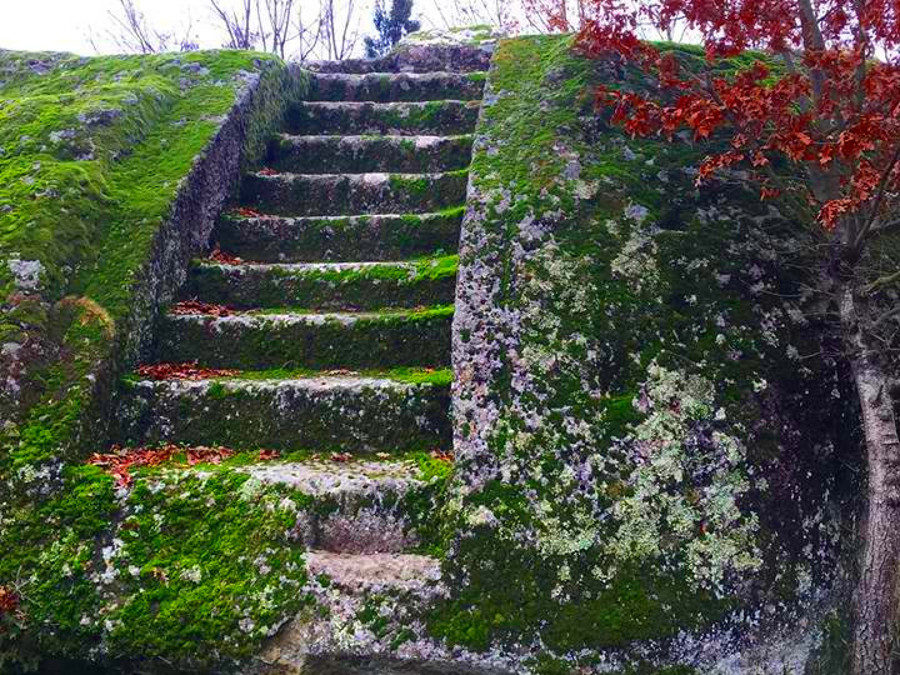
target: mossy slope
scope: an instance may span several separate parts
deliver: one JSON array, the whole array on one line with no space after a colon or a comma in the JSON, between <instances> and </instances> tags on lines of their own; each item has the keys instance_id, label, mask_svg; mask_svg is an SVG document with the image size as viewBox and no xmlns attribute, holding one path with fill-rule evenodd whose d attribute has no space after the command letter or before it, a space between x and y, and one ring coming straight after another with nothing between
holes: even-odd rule
<instances>
[{"instance_id":1,"label":"mossy slope","mask_svg":"<svg viewBox=\"0 0 900 675\"><path fill-rule=\"evenodd\" d=\"M0 616L0 671L13 662L55 657L136 658L163 656L207 661L241 657L303 599L295 591L306 575L300 555L285 543L282 495L269 491L238 503L233 499L246 477L193 478L176 487L115 491L110 477L82 464L89 452L103 449L104 426L85 427L106 402L111 377L144 342L159 294L178 281L178 256L196 255L205 244L202 228L179 230L178 213L208 207L226 196L228 167L219 166L218 183L188 195L192 178L208 169L207 153L228 154L236 177L240 152L246 162L262 154L270 123L280 118L281 100L302 86L275 57L227 51L147 56L83 58L65 54L36 54L1 51L0 58L0 370L0 550L0 583L21 598L21 614ZM272 575L245 576L244 567L263 555ZM186 628L185 618L202 615L205 621Z\"/></svg>"}]
</instances>

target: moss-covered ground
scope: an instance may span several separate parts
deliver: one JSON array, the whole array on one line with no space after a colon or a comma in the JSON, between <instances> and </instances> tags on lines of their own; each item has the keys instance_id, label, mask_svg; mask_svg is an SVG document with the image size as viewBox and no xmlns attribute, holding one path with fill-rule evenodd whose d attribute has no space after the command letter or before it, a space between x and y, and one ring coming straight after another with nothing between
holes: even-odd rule
<instances>
[{"instance_id":1,"label":"moss-covered ground","mask_svg":"<svg viewBox=\"0 0 900 675\"><path fill-rule=\"evenodd\" d=\"M135 286L157 233L170 213L181 182L221 127L226 114L254 81L281 82L284 66L270 55L223 51L171 55L82 58L70 54L0 52L0 339L5 357L19 355L16 386L0 393L0 585L15 592L21 612L0 616L0 671L42 657L174 658L200 663L241 657L305 600L297 590L306 579L301 552L287 544L284 533L300 500L277 488L255 491L241 490L247 476L217 475L152 486L139 481L130 491L115 491L111 478L82 462L89 451L102 449L102 429L84 435L83 426L97 400L96 384L113 365L135 302ZM255 564L260 574L245 574Z\"/></svg>"}]
</instances>

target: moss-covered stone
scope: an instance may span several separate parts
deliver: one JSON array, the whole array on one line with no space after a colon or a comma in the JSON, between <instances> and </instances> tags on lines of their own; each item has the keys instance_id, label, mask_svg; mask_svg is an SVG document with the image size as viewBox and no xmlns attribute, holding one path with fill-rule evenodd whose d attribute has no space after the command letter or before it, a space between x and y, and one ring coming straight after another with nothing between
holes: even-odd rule
<instances>
[{"instance_id":1,"label":"moss-covered stone","mask_svg":"<svg viewBox=\"0 0 900 675\"><path fill-rule=\"evenodd\" d=\"M453 303L458 258L454 255L406 262L323 264L224 265L199 262L192 269L183 295L240 308L281 307L291 305L312 309L378 309L390 307L409 307Z\"/></svg>"},{"instance_id":2,"label":"moss-covered stone","mask_svg":"<svg viewBox=\"0 0 900 675\"><path fill-rule=\"evenodd\" d=\"M255 173L246 175L241 185L241 203L266 214L295 216L382 214L413 212L432 212L464 203L468 176L465 170L426 174L386 174L382 173L344 174L277 174Z\"/></svg>"},{"instance_id":3,"label":"moss-covered stone","mask_svg":"<svg viewBox=\"0 0 900 675\"><path fill-rule=\"evenodd\" d=\"M288 309L274 310L268 314L237 314L219 318L205 315L168 316L161 328L157 356L161 361L176 362L196 361L204 366L253 370L272 368L341 368L442 367L450 361L450 333L453 309L452 305L416 311L371 313L315 314L293 313Z\"/></svg>"},{"instance_id":4,"label":"moss-covered stone","mask_svg":"<svg viewBox=\"0 0 900 675\"><path fill-rule=\"evenodd\" d=\"M471 158L472 135L453 136L346 136L324 135L302 136L280 135L270 144L267 166L280 171L300 173L360 173L389 171L406 173L435 172L466 168Z\"/></svg>"},{"instance_id":5,"label":"moss-covered stone","mask_svg":"<svg viewBox=\"0 0 900 675\"><path fill-rule=\"evenodd\" d=\"M294 134L408 134L455 135L471 133L477 119L479 106L477 101L444 101L382 103L362 102L305 102L288 108L287 131Z\"/></svg>"},{"instance_id":6,"label":"moss-covered stone","mask_svg":"<svg viewBox=\"0 0 900 675\"><path fill-rule=\"evenodd\" d=\"M221 219L214 236L223 248L246 260L265 262L377 261L402 260L428 255L440 255L455 252L458 245L460 224L465 207L459 206L435 213L419 214L290 218L286 217L242 217L238 215L229 215Z\"/></svg>"},{"instance_id":7,"label":"moss-covered stone","mask_svg":"<svg viewBox=\"0 0 900 675\"><path fill-rule=\"evenodd\" d=\"M350 453L422 451L449 445L449 386L424 380L420 382L391 378L389 372L382 375L320 374L308 373L286 379L283 373L262 373L260 378L230 378L194 381L177 380L128 382L118 417L121 428L119 438L132 445L169 441L197 445L224 445L235 448L309 449Z\"/></svg>"},{"instance_id":8,"label":"moss-covered stone","mask_svg":"<svg viewBox=\"0 0 900 675\"><path fill-rule=\"evenodd\" d=\"M468 74L445 72L432 72L420 74L405 72L389 73L391 72L366 74L320 73L314 74L311 79L308 100L315 101L374 101L381 102L447 100L475 100L481 98L483 80Z\"/></svg>"},{"instance_id":9,"label":"moss-covered stone","mask_svg":"<svg viewBox=\"0 0 900 675\"><path fill-rule=\"evenodd\" d=\"M806 253L803 222L792 221L788 204L767 205L736 181L695 189L694 168L708 149L685 140L630 140L593 109L593 86L646 88L640 74L610 61L586 61L572 52L570 37L503 40L497 48L476 136L469 201L463 226L454 332L454 417L458 480L446 514L457 523L448 565L453 598L433 616L433 633L470 648L532 643L544 646L543 658L588 668L597 663L635 669L650 648L658 664L710 670L729 659L750 669L764 662L798 672L815 639L788 630L796 616L815 622L818 599L830 592L840 551L841 512L852 493L853 479L839 467L855 451L834 361L813 357L824 350L819 332L805 319L799 262ZM676 47L675 56L689 68L702 55Z\"/></svg>"}]
</instances>

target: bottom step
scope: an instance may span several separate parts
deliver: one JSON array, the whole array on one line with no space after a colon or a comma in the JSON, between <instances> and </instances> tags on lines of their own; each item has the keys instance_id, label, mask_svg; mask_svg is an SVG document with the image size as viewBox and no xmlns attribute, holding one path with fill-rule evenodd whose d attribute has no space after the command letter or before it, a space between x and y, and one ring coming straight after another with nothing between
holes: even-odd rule
<instances>
[{"instance_id":1,"label":"bottom step","mask_svg":"<svg viewBox=\"0 0 900 675\"><path fill-rule=\"evenodd\" d=\"M378 451L394 452L423 451L450 447L449 386L443 383L409 382L381 377L322 375L292 379L144 380L128 383L118 417L121 425L120 439L131 445L145 445L161 442L175 442L190 445L224 445L237 449L266 448L279 450L302 448L317 451L367 452Z\"/></svg>"},{"instance_id":2,"label":"bottom step","mask_svg":"<svg viewBox=\"0 0 900 675\"><path fill-rule=\"evenodd\" d=\"M483 656L450 649L427 636L425 621L430 606L447 592L440 580L440 563L432 557L408 554L344 555L312 550L306 556L311 592L317 600L317 610L303 612L285 626L268 644L249 673L270 675L287 673L309 675L499 675L514 672L505 664L493 663Z\"/></svg>"}]
</instances>

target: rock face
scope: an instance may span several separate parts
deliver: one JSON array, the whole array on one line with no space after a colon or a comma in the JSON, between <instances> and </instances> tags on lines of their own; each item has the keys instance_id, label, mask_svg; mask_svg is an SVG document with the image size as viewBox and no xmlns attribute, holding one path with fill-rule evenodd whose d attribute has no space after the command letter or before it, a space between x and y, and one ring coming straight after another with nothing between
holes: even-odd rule
<instances>
[{"instance_id":1,"label":"rock face","mask_svg":"<svg viewBox=\"0 0 900 675\"><path fill-rule=\"evenodd\" d=\"M675 672L801 672L817 663L823 613L838 602L839 560L854 479L840 464L855 455L838 369L827 348L804 310L801 231L781 205L762 204L738 179L696 189L693 171L705 149L685 140L633 140L608 124L591 106L593 86L638 87L647 85L612 62L586 61L572 54L568 37L502 41L494 58L476 138L461 244L453 343L456 474L449 503L457 524L447 567L452 597L433 624L436 633L471 649L531 644L544 673L579 667ZM699 56L685 50L676 54L687 66Z\"/></svg>"}]
</instances>

